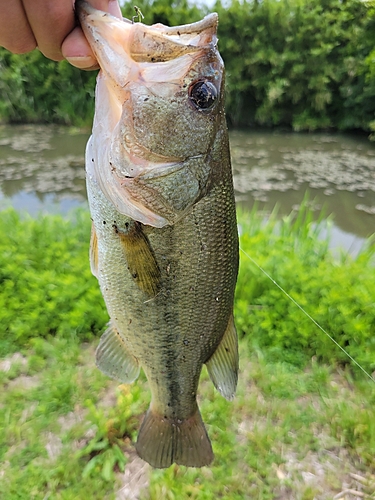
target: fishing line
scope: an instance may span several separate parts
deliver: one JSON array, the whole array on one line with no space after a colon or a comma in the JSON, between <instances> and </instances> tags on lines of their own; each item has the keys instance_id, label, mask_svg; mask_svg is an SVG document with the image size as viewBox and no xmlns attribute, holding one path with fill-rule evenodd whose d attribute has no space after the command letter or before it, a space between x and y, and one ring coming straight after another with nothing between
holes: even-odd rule
<instances>
[{"instance_id":1,"label":"fishing line","mask_svg":"<svg viewBox=\"0 0 375 500\"><path fill-rule=\"evenodd\" d=\"M268 274L266 270L259 265L247 252L240 247L240 249L244 255L246 255L253 264L279 289L294 305L298 307L309 320L317 327L347 356L371 381L375 383L375 378L364 369L344 348L323 328L308 312L304 310L302 306L287 292Z\"/></svg>"}]
</instances>

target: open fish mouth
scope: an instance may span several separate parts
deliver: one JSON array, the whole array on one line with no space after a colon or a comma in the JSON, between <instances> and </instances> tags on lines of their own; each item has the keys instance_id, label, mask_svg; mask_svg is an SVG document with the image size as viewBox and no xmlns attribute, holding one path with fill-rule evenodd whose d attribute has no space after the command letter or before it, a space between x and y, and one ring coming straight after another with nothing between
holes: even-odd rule
<instances>
[{"instance_id":1,"label":"open fish mouth","mask_svg":"<svg viewBox=\"0 0 375 500\"><path fill-rule=\"evenodd\" d=\"M87 153L93 160L86 163L86 170L91 179L98 183L103 193L115 206L119 212L145 224L161 227L175 222L186 212L186 208L202 196L208 181L208 174L203 167L197 168L197 163L204 162L210 152L220 117L223 76L223 64L217 49L217 14L210 14L200 21L187 25L172 27L157 24L150 26L114 17L109 14L95 9L86 1L77 1L76 5L78 17L86 37L100 65L96 91L96 107L92 138L88 145ZM159 199L158 208L147 206L147 200L140 198L139 184L156 183L155 179L167 176L171 178L185 174L184 184L189 194L180 197L181 202L171 208L161 194L153 190L152 197ZM188 176L186 172L195 168L201 173Z\"/></svg>"},{"instance_id":2,"label":"open fish mouth","mask_svg":"<svg viewBox=\"0 0 375 500\"><path fill-rule=\"evenodd\" d=\"M136 62L144 63L149 62L154 63L167 62L189 53L193 53L201 49L216 45L217 40L216 35L218 17L216 13L210 14L200 21L182 26L170 27L158 23L151 26L140 23L135 23L125 18L119 19L108 13L94 9L87 1L77 1L76 6L79 20L87 38L103 70L107 64L114 64L110 57L112 52L117 52ZM124 75L131 64L128 60L129 67L125 63Z\"/></svg>"}]
</instances>

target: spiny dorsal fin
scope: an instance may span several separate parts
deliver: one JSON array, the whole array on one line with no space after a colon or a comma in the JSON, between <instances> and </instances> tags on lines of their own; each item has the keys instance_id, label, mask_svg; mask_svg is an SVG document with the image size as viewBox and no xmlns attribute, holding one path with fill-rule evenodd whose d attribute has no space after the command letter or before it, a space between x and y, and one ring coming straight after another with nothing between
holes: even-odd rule
<instances>
[{"instance_id":1,"label":"spiny dorsal fin","mask_svg":"<svg viewBox=\"0 0 375 500\"><path fill-rule=\"evenodd\" d=\"M149 241L142 229L142 225L137 222L131 222L127 232L120 230L116 225L115 230L121 240L125 254L129 271L132 277L142 291L153 297L158 293L159 289L161 274Z\"/></svg>"},{"instance_id":2,"label":"spiny dorsal fin","mask_svg":"<svg viewBox=\"0 0 375 500\"><path fill-rule=\"evenodd\" d=\"M206 364L210 378L221 395L228 400L232 400L235 394L238 378L238 366L239 364L238 341L232 313L229 319L228 325L224 335L218 347Z\"/></svg>"},{"instance_id":3,"label":"spiny dorsal fin","mask_svg":"<svg viewBox=\"0 0 375 500\"><path fill-rule=\"evenodd\" d=\"M94 225L92 222L91 232L90 247L90 266L92 274L96 277L98 277L98 243L97 236Z\"/></svg>"},{"instance_id":4,"label":"spiny dorsal fin","mask_svg":"<svg viewBox=\"0 0 375 500\"><path fill-rule=\"evenodd\" d=\"M137 359L129 353L122 338L114 326L110 323L108 328L101 337L99 345L96 351L96 364L101 371L108 376L124 383L130 383L137 379L140 369Z\"/></svg>"}]
</instances>

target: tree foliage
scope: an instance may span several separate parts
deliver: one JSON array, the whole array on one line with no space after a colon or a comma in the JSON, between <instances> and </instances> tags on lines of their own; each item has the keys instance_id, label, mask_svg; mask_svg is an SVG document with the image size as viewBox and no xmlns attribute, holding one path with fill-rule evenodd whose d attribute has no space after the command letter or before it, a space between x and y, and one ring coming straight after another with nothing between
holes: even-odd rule
<instances>
[{"instance_id":1,"label":"tree foliage","mask_svg":"<svg viewBox=\"0 0 375 500\"><path fill-rule=\"evenodd\" d=\"M0 120L13 123L20 122L49 122L65 124L74 124L80 126L91 122L94 109L93 104L96 72L87 72L81 71L64 61L57 63L46 58L37 50L27 54L19 55L11 53L0 47Z\"/></svg>"},{"instance_id":2,"label":"tree foliage","mask_svg":"<svg viewBox=\"0 0 375 500\"><path fill-rule=\"evenodd\" d=\"M375 131L375 6L360 0L233 0L228 6L217 0L214 8L219 14L219 47L226 65L227 75L227 114L230 124L237 126L286 126L298 130L311 130L329 128L344 130L359 128L368 131ZM93 111L93 95L95 74L77 70L65 62L55 63L46 59L37 51L24 55L14 55L0 48L0 119L7 121L49 121L79 125L91 122ZM185 0L142 0L139 4L147 24L160 23L175 25L196 21L208 12L205 8L192 5ZM123 8L124 16L130 18L135 14L132 2L127 2Z\"/></svg>"},{"instance_id":3,"label":"tree foliage","mask_svg":"<svg viewBox=\"0 0 375 500\"><path fill-rule=\"evenodd\" d=\"M265 0L261 3L233 0L229 8L225 8L219 0L214 7L220 15L220 49L226 64L228 79L228 102L227 111L231 122L235 125L287 125L296 130L309 130L332 127L344 130L358 128L369 130L375 111L375 84L374 19L373 10L358 0L339 1L334 0Z\"/></svg>"}]
</instances>

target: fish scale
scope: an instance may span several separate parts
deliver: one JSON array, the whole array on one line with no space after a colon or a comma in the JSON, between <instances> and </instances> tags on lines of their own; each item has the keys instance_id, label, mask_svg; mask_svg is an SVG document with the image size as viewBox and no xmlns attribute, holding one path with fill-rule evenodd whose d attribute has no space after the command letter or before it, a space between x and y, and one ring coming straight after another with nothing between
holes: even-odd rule
<instances>
[{"instance_id":1,"label":"fish scale","mask_svg":"<svg viewBox=\"0 0 375 500\"><path fill-rule=\"evenodd\" d=\"M147 377L151 393L151 403L140 428L136 448L139 456L155 467L168 467L173 463L197 467L208 465L213 459L212 447L201 417L196 400L201 369L204 363L216 388L227 399L233 399L238 377L238 348L233 316L233 300L238 268L238 240L228 138L223 105L224 73L222 61L216 47L217 16L213 14L196 23L174 28L156 25L131 24L94 9L87 2L77 1L77 8L81 25L101 67L97 83L95 116L92 135L86 150L87 189L92 222L90 253L91 269L98 280L110 318L108 329L104 332L96 352L97 366L107 375L125 383L135 381L142 367Z\"/></svg>"},{"instance_id":2,"label":"fish scale","mask_svg":"<svg viewBox=\"0 0 375 500\"><path fill-rule=\"evenodd\" d=\"M140 290L128 272L122 246L110 224L115 221L118 228L132 221L115 211L110 205L104 208L108 201L99 194L94 198L89 187L90 205L93 214L96 210L108 222L98 231L99 251L99 273L102 290L109 312L128 344L129 349L136 358L142 357L142 365L147 373L157 376L161 383L160 364L155 354L168 348L172 358L185 355L189 362L192 354L200 370L196 375L197 382L202 364L207 360L207 353L215 349L220 339L211 334L225 329L231 307L230 299L233 295L235 280L237 238L232 221L227 219L227 205L231 198L226 202L224 193L218 200L215 191L198 202L190 216L173 226L151 230L148 236L162 274L160 290L157 296L151 299ZM218 210L207 219L207 213L212 205L210 197L215 197L224 209L222 213ZM226 241L232 248L232 252L221 252L221 241ZM180 366L176 366L181 376L186 377ZM188 337L188 346L183 342ZM192 367L187 363L189 372ZM114 268L112 262L118 262Z\"/></svg>"}]
</instances>

